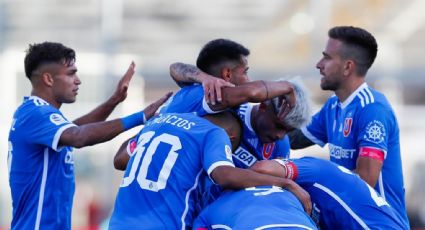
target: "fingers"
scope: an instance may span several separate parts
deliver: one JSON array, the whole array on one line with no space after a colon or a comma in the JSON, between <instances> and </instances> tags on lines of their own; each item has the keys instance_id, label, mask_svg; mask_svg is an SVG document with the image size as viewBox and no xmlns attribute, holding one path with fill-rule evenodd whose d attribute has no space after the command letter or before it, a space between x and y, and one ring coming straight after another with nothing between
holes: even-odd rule
<instances>
[{"instance_id":1,"label":"fingers","mask_svg":"<svg viewBox=\"0 0 425 230\"><path fill-rule=\"evenodd\" d=\"M279 119L279 120L283 121L284 118L288 115L292 108L288 101L284 98L282 100L282 105L281 103L280 110L279 110L277 115Z\"/></svg>"},{"instance_id":2,"label":"fingers","mask_svg":"<svg viewBox=\"0 0 425 230\"><path fill-rule=\"evenodd\" d=\"M133 76L135 72L135 65L134 61L132 61L123 77L122 78L120 83L122 84L122 87L128 87L128 85Z\"/></svg>"},{"instance_id":3,"label":"fingers","mask_svg":"<svg viewBox=\"0 0 425 230\"><path fill-rule=\"evenodd\" d=\"M161 106L172 96L173 92L172 93L171 91L167 93L162 97L156 101L152 103L144 109L145 117L146 115L146 120L148 120L153 116L160 106Z\"/></svg>"}]
</instances>

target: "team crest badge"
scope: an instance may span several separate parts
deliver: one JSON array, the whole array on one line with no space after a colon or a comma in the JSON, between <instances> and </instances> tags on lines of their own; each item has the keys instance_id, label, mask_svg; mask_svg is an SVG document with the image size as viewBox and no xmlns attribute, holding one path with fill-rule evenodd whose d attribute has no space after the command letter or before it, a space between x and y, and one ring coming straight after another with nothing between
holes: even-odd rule
<instances>
[{"instance_id":1,"label":"team crest badge","mask_svg":"<svg viewBox=\"0 0 425 230\"><path fill-rule=\"evenodd\" d=\"M352 126L353 120L352 118L345 118L343 132L344 137L348 137L349 133L350 134Z\"/></svg>"},{"instance_id":2,"label":"team crest badge","mask_svg":"<svg viewBox=\"0 0 425 230\"><path fill-rule=\"evenodd\" d=\"M264 159L269 159L274 149L275 145L275 143L268 143L263 145L263 149L262 154Z\"/></svg>"},{"instance_id":3,"label":"team crest badge","mask_svg":"<svg viewBox=\"0 0 425 230\"><path fill-rule=\"evenodd\" d=\"M364 137L367 140L378 144L384 141L384 140L386 136L386 131L384 126L380 121L374 120L373 120L367 125L366 130Z\"/></svg>"}]
</instances>

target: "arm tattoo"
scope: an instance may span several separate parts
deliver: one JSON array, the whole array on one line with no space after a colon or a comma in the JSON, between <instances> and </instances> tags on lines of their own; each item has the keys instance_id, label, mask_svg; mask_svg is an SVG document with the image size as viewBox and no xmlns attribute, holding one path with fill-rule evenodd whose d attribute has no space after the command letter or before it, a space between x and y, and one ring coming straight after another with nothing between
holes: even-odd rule
<instances>
[{"instance_id":1,"label":"arm tattoo","mask_svg":"<svg viewBox=\"0 0 425 230\"><path fill-rule=\"evenodd\" d=\"M177 67L176 71L182 78L185 82L199 82L199 79L196 77L198 76L202 73L201 72L196 66L180 63L175 67Z\"/></svg>"},{"instance_id":2,"label":"arm tattoo","mask_svg":"<svg viewBox=\"0 0 425 230\"><path fill-rule=\"evenodd\" d=\"M286 134L289 136L290 141L290 145L291 149L299 149L308 147L315 144L311 141L305 136L304 135L300 129L296 129Z\"/></svg>"}]
</instances>

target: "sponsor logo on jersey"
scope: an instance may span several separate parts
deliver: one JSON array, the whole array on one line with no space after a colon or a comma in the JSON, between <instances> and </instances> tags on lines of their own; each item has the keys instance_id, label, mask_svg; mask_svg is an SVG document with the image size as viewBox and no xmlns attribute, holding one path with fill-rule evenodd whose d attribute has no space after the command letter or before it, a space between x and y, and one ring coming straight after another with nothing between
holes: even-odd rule
<instances>
[{"instance_id":1,"label":"sponsor logo on jersey","mask_svg":"<svg viewBox=\"0 0 425 230\"><path fill-rule=\"evenodd\" d=\"M59 125L69 122L60 114L54 113L50 115L50 120L53 124L58 125Z\"/></svg>"},{"instance_id":2,"label":"sponsor logo on jersey","mask_svg":"<svg viewBox=\"0 0 425 230\"><path fill-rule=\"evenodd\" d=\"M263 149L262 154L264 159L269 159L269 158L271 155L274 149L275 145L275 143L266 143L268 144L263 144Z\"/></svg>"},{"instance_id":3,"label":"sponsor logo on jersey","mask_svg":"<svg viewBox=\"0 0 425 230\"><path fill-rule=\"evenodd\" d=\"M241 147L238 147L238 148L233 155L233 157L237 159L249 167L253 165L257 160L250 152L245 149Z\"/></svg>"},{"instance_id":4,"label":"sponsor logo on jersey","mask_svg":"<svg viewBox=\"0 0 425 230\"><path fill-rule=\"evenodd\" d=\"M364 137L367 141L370 141L378 144L384 141L386 136L386 131L384 126L381 121L373 120L367 125L366 130Z\"/></svg>"},{"instance_id":5,"label":"sponsor logo on jersey","mask_svg":"<svg viewBox=\"0 0 425 230\"><path fill-rule=\"evenodd\" d=\"M330 156L336 159L352 159L356 150L357 149L345 149L339 146L329 143Z\"/></svg>"},{"instance_id":6,"label":"sponsor logo on jersey","mask_svg":"<svg viewBox=\"0 0 425 230\"><path fill-rule=\"evenodd\" d=\"M344 137L348 137L349 133L350 134L352 126L353 120L352 118L345 118L343 132Z\"/></svg>"}]
</instances>

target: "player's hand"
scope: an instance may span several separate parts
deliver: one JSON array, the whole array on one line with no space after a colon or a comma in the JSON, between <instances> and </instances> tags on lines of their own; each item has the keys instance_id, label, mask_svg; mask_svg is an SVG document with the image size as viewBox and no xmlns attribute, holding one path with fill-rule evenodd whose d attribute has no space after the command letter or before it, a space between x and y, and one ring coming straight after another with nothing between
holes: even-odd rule
<instances>
[{"instance_id":1,"label":"player's hand","mask_svg":"<svg viewBox=\"0 0 425 230\"><path fill-rule=\"evenodd\" d=\"M210 76L212 77L205 78L202 82L202 84L204 91L205 98L207 103L214 105L221 102L222 100L222 95L221 88L224 87L234 87L235 85L220 78L214 77Z\"/></svg>"},{"instance_id":2,"label":"player's hand","mask_svg":"<svg viewBox=\"0 0 425 230\"><path fill-rule=\"evenodd\" d=\"M145 113L146 120L149 120L153 115L154 117L155 113L161 105L162 105L170 98L173 93L174 92L169 92L166 94L161 98L147 106L144 110L144 115Z\"/></svg>"},{"instance_id":3,"label":"player's hand","mask_svg":"<svg viewBox=\"0 0 425 230\"><path fill-rule=\"evenodd\" d=\"M289 113L292 109L292 108L289 103L283 95L279 100L281 100L279 110L277 116L280 121L283 121L284 119Z\"/></svg>"},{"instance_id":4,"label":"player's hand","mask_svg":"<svg viewBox=\"0 0 425 230\"><path fill-rule=\"evenodd\" d=\"M126 72L120 80L115 90L115 91L111 97L110 100L114 102L114 104L118 104L125 100L127 96L127 93L130 81L132 78L135 72L135 65L134 61L132 61L128 68Z\"/></svg>"},{"instance_id":5,"label":"player's hand","mask_svg":"<svg viewBox=\"0 0 425 230\"><path fill-rule=\"evenodd\" d=\"M308 215L311 215L312 211L312 205L310 196L308 192L306 191L296 183L292 181L292 183L286 188L295 195L299 200L302 204L305 211Z\"/></svg>"}]
</instances>

